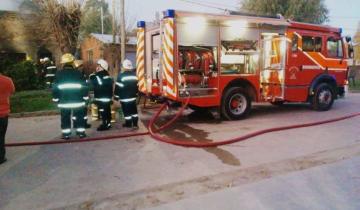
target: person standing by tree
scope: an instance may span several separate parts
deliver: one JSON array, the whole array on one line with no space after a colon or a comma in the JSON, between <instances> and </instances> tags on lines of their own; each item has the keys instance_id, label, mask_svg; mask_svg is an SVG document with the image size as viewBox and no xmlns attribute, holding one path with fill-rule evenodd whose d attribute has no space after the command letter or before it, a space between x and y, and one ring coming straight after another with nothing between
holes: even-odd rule
<instances>
[{"instance_id":1,"label":"person standing by tree","mask_svg":"<svg viewBox=\"0 0 360 210\"><path fill-rule=\"evenodd\" d=\"M5 137L8 125L8 116L10 112L10 97L15 91L15 87L11 78L4 76L0 74L0 164L6 162L6 156L5 158L6 153L5 146Z\"/></svg>"},{"instance_id":2,"label":"person standing by tree","mask_svg":"<svg viewBox=\"0 0 360 210\"><path fill-rule=\"evenodd\" d=\"M46 85L50 88L51 88L55 78L55 76L57 69L53 62L47 57L43 59L45 63L44 66L44 74Z\"/></svg>"}]
</instances>

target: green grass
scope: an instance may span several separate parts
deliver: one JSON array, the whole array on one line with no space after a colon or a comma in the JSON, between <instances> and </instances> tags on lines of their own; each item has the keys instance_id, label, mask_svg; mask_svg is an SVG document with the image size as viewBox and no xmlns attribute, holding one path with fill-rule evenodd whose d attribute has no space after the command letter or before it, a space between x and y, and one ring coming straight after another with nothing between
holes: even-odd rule
<instances>
[{"instance_id":1,"label":"green grass","mask_svg":"<svg viewBox=\"0 0 360 210\"><path fill-rule=\"evenodd\" d=\"M352 83L352 81L349 81L349 90L352 91L360 91L360 80L356 80L355 84L356 83L355 87Z\"/></svg>"},{"instance_id":2,"label":"green grass","mask_svg":"<svg viewBox=\"0 0 360 210\"><path fill-rule=\"evenodd\" d=\"M26 91L15 93L11 98L11 113L33 112L40 111L45 111L54 110L56 109L56 105L52 102L52 96L50 91L48 90L37 90L35 91Z\"/></svg>"}]
</instances>

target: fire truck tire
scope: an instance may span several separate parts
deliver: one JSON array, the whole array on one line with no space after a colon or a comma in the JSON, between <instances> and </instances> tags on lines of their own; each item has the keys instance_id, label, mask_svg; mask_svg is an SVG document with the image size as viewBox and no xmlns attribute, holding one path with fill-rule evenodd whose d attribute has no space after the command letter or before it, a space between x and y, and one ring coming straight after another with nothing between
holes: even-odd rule
<instances>
[{"instance_id":1,"label":"fire truck tire","mask_svg":"<svg viewBox=\"0 0 360 210\"><path fill-rule=\"evenodd\" d=\"M250 111L251 107L251 99L249 95L243 88L237 87L230 87L224 94L221 106L221 115L224 119L229 120L238 120L246 118Z\"/></svg>"},{"instance_id":2,"label":"fire truck tire","mask_svg":"<svg viewBox=\"0 0 360 210\"><path fill-rule=\"evenodd\" d=\"M311 100L311 105L314 110L321 111L326 111L330 109L331 109L332 106L335 98L333 87L326 83L322 83L318 85L317 85L315 89L315 93Z\"/></svg>"}]
</instances>

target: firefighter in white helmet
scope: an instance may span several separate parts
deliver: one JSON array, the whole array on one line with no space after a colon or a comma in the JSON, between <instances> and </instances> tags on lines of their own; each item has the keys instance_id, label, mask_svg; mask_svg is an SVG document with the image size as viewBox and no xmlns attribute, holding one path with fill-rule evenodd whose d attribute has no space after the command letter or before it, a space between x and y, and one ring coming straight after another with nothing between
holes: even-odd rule
<instances>
[{"instance_id":1,"label":"firefighter in white helmet","mask_svg":"<svg viewBox=\"0 0 360 210\"><path fill-rule=\"evenodd\" d=\"M90 79L94 90L94 102L98 107L100 114L102 118L102 124L98 127L97 131L103 131L111 129L111 108L113 93L113 80L110 76L108 72L109 67L107 62L103 59L98 59L97 64L96 73L90 75Z\"/></svg>"},{"instance_id":2,"label":"firefighter in white helmet","mask_svg":"<svg viewBox=\"0 0 360 210\"><path fill-rule=\"evenodd\" d=\"M138 128L138 114L137 109L136 102L138 91L138 80L136 75L134 71L133 72L134 68L130 60L127 59L123 61L122 67L124 71L120 74L119 74L116 82L115 93L115 99L120 101L124 116L125 120L124 127L131 127Z\"/></svg>"}]
</instances>

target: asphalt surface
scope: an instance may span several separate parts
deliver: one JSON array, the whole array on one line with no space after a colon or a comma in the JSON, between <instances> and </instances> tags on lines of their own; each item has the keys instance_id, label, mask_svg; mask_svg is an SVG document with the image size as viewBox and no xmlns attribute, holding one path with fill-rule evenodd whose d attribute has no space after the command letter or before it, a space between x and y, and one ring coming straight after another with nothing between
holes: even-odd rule
<instances>
[{"instance_id":1,"label":"asphalt surface","mask_svg":"<svg viewBox=\"0 0 360 210\"><path fill-rule=\"evenodd\" d=\"M360 155L360 117L320 126L277 132L256 137L246 141L223 147L202 149L192 149L179 147L157 142L147 136L129 138L103 142L12 148L7 149L8 162L0 167L0 209L132 209L161 208L165 205L181 206L180 202L203 197L216 192L215 197L230 190L240 189L239 194L246 193L240 188L268 180L272 180L278 177L339 163L347 160L357 163ZM166 130L164 134L177 139L202 142L227 139L266 128L323 120L350 114L360 112L360 94L349 94L346 98L336 101L332 110L325 112L316 112L301 104L293 104L277 107L266 104L255 105L249 118L242 121L221 121L211 113L199 114L189 111L172 127ZM30 140L46 140L59 138L59 116L11 119L6 142L24 142ZM111 131L100 134L94 131L97 121L88 133L91 136L107 135L122 132L130 132L117 125ZM145 110L140 113L145 126L154 110ZM271 196L274 208L281 197ZM285 188L281 183L274 181L273 187ZM166 113L162 120L165 121L171 117L171 113ZM347 179L347 184L358 183L351 179ZM300 192L297 202L303 201ZM357 207L355 203L350 203L350 207ZM139 131L145 130L144 124ZM321 190L327 190L321 185Z\"/></svg>"},{"instance_id":2,"label":"asphalt surface","mask_svg":"<svg viewBox=\"0 0 360 210\"><path fill-rule=\"evenodd\" d=\"M337 209L356 210L360 209L360 203L359 199L360 191L360 157L356 157L348 160L340 161L336 163L320 166L301 171L294 172L269 179L265 179L258 182L246 185L229 188L193 198L188 198L177 202L171 203L148 209L146 210L183 210L196 209L217 210L221 209L232 210L244 209L271 210L285 209L298 210L308 209L320 210Z\"/></svg>"}]
</instances>

